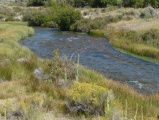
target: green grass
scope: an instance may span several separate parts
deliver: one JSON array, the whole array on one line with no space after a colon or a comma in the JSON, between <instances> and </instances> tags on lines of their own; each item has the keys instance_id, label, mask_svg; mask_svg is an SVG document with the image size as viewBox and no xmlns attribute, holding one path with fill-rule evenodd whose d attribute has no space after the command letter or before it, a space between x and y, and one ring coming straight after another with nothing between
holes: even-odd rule
<instances>
[{"instance_id":1,"label":"green grass","mask_svg":"<svg viewBox=\"0 0 159 120\"><path fill-rule=\"evenodd\" d=\"M131 53L126 50L120 49L121 48L117 48L115 49L125 54L128 54L134 57L147 61L152 62L156 64L159 64L159 60L149 57L142 56L132 53Z\"/></svg>"},{"instance_id":2,"label":"green grass","mask_svg":"<svg viewBox=\"0 0 159 120\"><path fill-rule=\"evenodd\" d=\"M147 31L148 30L142 31L133 31L120 29L114 30L116 29L107 29L109 30L105 30L105 37L107 37L110 42L110 44L119 49L121 49L130 53L135 54L142 57L146 57L153 58L155 62L159 60L159 49L157 45L158 45L159 39L157 38L153 39L153 35L149 37L152 39L149 39L146 41L143 40L143 35L146 35Z\"/></svg>"},{"instance_id":3,"label":"green grass","mask_svg":"<svg viewBox=\"0 0 159 120\"><path fill-rule=\"evenodd\" d=\"M90 30L88 34L92 36L103 37L104 37L104 32L101 30L98 29L94 30Z\"/></svg>"},{"instance_id":4,"label":"green grass","mask_svg":"<svg viewBox=\"0 0 159 120\"><path fill-rule=\"evenodd\" d=\"M33 53L32 55L31 51L26 48L22 46L20 46L18 42L23 39L34 34L34 30L31 28L24 25L26 23L22 23L18 22L20 23L0 23L0 31L1 29L0 36L0 64L0 75L3 79L10 80L18 78L13 76L18 76L18 73L22 78L22 73L25 77L25 72L28 71L26 66L22 65L23 64L19 65L19 64L17 61L17 59L24 58L30 60L30 63L32 62L36 63L33 61L35 60L31 60L33 58Z\"/></svg>"}]
</instances>

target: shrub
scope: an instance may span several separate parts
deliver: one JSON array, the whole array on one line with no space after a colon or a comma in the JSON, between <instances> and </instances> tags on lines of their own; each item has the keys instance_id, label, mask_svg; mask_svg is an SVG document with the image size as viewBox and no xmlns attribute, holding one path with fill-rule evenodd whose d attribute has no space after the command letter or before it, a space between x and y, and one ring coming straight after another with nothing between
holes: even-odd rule
<instances>
[{"instance_id":1,"label":"shrub","mask_svg":"<svg viewBox=\"0 0 159 120\"><path fill-rule=\"evenodd\" d=\"M123 15L122 17L122 15L112 16L108 15L110 16L105 17L104 20L106 23L110 23L117 22L121 20L122 20Z\"/></svg>"},{"instance_id":2,"label":"shrub","mask_svg":"<svg viewBox=\"0 0 159 120\"><path fill-rule=\"evenodd\" d=\"M91 30L94 29L92 30L97 29L101 29L107 24L106 21L105 21L101 18L97 18L93 20L89 19L83 19L78 21L74 24L72 25L70 29L74 31L80 32L84 32L87 33Z\"/></svg>"},{"instance_id":3,"label":"shrub","mask_svg":"<svg viewBox=\"0 0 159 120\"><path fill-rule=\"evenodd\" d=\"M87 6L96 7L106 7L107 5L107 1L105 0L74 0L74 6L77 7L83 7Z\"/></svg>"},{"instance_id":4,"label":"shrub","mask_svg":"<svg viewBox=\"0 0 159 120\"><path fill-rule=\"evenodd\" d=\"M51 22L53 18L53 16L50 10L46 9L40 11L39 10L29 11L26 12L23 18L24 21L28 21L28 24L31 26L42 26L48 23L49 22Z\"/></svg>"},{"instance_id":5,"label":"shrub","mask_svg":"<svg viewBox=\"0 0 159 120\"><path fill-rule=\"evenodd\" d=\"M21 7L17 6L15 7L13 7L14 12L24 11L23 10Z\"/></svg>"},{"instance_id":6,"label":"shrub","mask_svg":"<svg viewBox=\"0 0 159 120\"><path fill-rule=\"evenodd\" d=\"M101 13L105 13L106 12L106 8L102 8L101 11Z\"/></svg>"},{"instance_id":7,"label":"shrub","mask_svg":"<svg viewBox=\"0 0 159 120\"><path fill-rule=\"evenodd\" d=\"M54 54L54 58L53 61L49 62L48 66L49 66L50 71L51 75L51 77L54 81L58 81L59 78L64 76L64 71L63 67L62 60L60 57L60 55L59 55L57 50L56 50L52 53Z\"/></svg>"},{"instance_id":8,"label":"shrub","mask_svg":"<svg viewBox=\"0 0 159 120\"><path fill-rule=\"evenodd\" d=\"M29 3L28 1L27 6L41 6L45 5L45 0L29 0Z\"/></svg>"},{"instance_id":9,"label":"shrub","mask_svg":"<svg viewBox=\"0 0 159 120\"><path fill-rule=\"evenodd\" d=\"M69 93L67 102L66 106L70 112L77 113L82 113L88 115L88 114L95 115L104 115L105 113L105 107L107 99L108 92L105 88L95 85L86 83L82 83L76 82L73 88L74 89L69 90L68 94Z\"/></svg>"},{"instance_id":10,"label":"shrub","mask_svg":"<svg viewBox=\"0 0 159 120\"><path fill-rule=\"evenodd\" d=\"M83 14L83 16L85 16L89 15L89 12L88 11L84 11Z\"/></svg>"},{"instance_id":11,"label":"shrub","mask_svg":"<svg viewBox=\"0 0 159 120\"><path fill-rule=\"evenodd\" d=\"M67 60L63 60L61 59L59 54L58 51L59 50L54 50L53 52L53 56L54 56L53 60L48 62L48 66L49 70L48 70L51 76L52 81L56 82L57 83L60 81L58 80L62 80L71 79L69 80L75 79L75 67L73 63Z\"/></svg>"},{"instance_id":12,"label":"shrub","mask_svg":"<svg viewBox=\"0 0 159 120\"><path fill-rule=\"evenodd\" d=\"M91 23L91 19L81 19L83 20L79 20L74 24L70 27L70 30L78 32L84 32L88 33L89 32L91 28L91 24L89 23Z\"/></svg>"},{"instance_id":13,"label":"shrub","mask_svg":"<svg viewBox=\"0 0 159 120\"><path fill-rule=\"evenodd\" d=\"M141 11L140 17L143 18L150 18L159 17L159 15L154 8L150 7L148 7L146 8Z\"/></svg>"},{"instance_id":14,"label":"shrub","mask_svg":"<svg viewBox=\"0 0 159 120\"><path fill-rule=\"evenodd\" d=\"M56 18L58 26L59 26L61 30L69 30L71 25L75 23L76 21L81 19L81 15L79 11L75 11L75 9L73 7L66 5L62 6L58 6L60 7L56 9L58 9L57 12L57 18Z\"/></svg>"},{"instance_id":15,"label":"shrub","mask_svg":"<svg viewBox=\"0 0 159 120\"><path fill-rule=\"evenodd\" d=\"M42 26L44 27L48 27L57 28L58 26L56 22L54 21L48 21L50 22L43 23Z\"/></svg>"},{"instance_id":16,"label":"shrub","mask_svg":"<svg viewBox=\"0 0 159 120\"><path fill-rule=\"evenodd\" d=\"M143 34L142 37L143 41L145 41L154 40L159 38L159 30L155 29L152 29L148 31Z\"/></svg>"},{"instance_id":17,"label":"shrub","mask_svg":"<svg viewBox=\"0 0 159 120\"><path fill-rule=\"evenodd\" d=\"M101 29L108 23L105 21L101 18L97 18L93 20L92 19L91 25L91 29Z\"/></svg>"},{"instance_id":18,"label":"shrub","mask_svg":"<svg viewBox=\"0 0 159 120\"><path fill-rule=\"evenodd\" d=\"M14 21L14 20L13 16L10 16L6 18L5 21Z\"/></svg>"}]
</instances>

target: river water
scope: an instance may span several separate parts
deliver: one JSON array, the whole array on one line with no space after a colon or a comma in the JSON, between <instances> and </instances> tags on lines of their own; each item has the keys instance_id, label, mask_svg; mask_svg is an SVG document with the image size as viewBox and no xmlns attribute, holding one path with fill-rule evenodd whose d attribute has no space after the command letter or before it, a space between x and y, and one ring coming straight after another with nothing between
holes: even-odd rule
<instances>
[{"instance_id":1,"label":"river water","mask_svg":"<svg viewBox=\"0 0 159 120\"><path fill-rule=\"evenodd\" d=\"M33 36L28 38L20 43L20 44L25 46L29 48L35 53L39 56L43 58L51 58L53 57L52 52L53 50L58 49L61 56L66 56L70 59L74 59L73 60L77 59L77 55L80 54L80 64L86 66L91 69L98 71L109 78L113 79L113 80L128 84L133 87L137 91L141 93L150 94L148 93L158 92L159 84L159 65L136 58L126 54L124 54L114 49L105 38L99 38L90 36L86 34L82 34L70 32L63 32L58 29L46 28L35 28L35 33L37 33Z\"/></svg>"}]
</instances>

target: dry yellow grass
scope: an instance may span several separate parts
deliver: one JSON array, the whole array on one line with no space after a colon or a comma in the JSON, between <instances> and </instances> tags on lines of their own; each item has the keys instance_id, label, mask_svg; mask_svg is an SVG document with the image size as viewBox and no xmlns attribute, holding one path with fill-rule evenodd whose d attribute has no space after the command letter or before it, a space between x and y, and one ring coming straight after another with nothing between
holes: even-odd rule
<instances>
[{"instance_id":1,"label":"dry yellow grass","mask_svg":"<svg viewBox=\"0 0 159 120\"><path fill-rule=\"evenodd\" d=\"M23 84L19 81L6 81L1 83L0 84L0 98L2 99L6 99L16 97L21 96L25 94L26 94L26 87L22 85ZM16 90L15 88L16 85Z\"/></svg>"},{"instance_id":2,"label":"dry yellow grass","mask_svg":"<svg viewBox=\"0 0 159 120\"><path fill-rule=\"evenodd\" d=\"M153 28L159 29L159 24L158 19L151 19L147 20L143 19L132 19L134 20L126 21L120 21L116 23L111 23L107 26L112 27L116 29L124 29L136 31L144 31L149 30Z\"/></svg>"},{"instance_id":3,"label":"dry yellow grass","mask_svg":"<svg viewBox=\"0 0 159 120\"><path fill-rule=\"evenodd\" d=\"M111 7L103 8L80 8L76 9L79 10L83 16L85 18L89 18L94 19L100 17L114 16L123 15L126 13L132 13L133 11L134 15L136 12L136 15L133 16L138 18L140 16L136 16L139 14L137 13L141 11L141 9L127 8L121 8L110 6Z\"/></svg>"}]
</instances>

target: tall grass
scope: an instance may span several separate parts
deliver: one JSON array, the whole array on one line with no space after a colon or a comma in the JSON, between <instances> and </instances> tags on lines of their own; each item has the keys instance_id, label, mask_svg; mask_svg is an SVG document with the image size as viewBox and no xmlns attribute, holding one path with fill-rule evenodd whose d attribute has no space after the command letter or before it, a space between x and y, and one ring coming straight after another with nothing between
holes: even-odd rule
<instances>
[{"instance_id":1,"label":"tall grass","mask_svg":"<svg viewBox=\"0 0 159 120\"><path fill-rule=\"evenodd\" d=\"M24 23L0 23L0 31L1 29L0 36L0 69L0 75L2 79L10 80L18 78L20 78L16 76L19 74L19 76L24 76L25 74L24 70L25 71L27 71L27 68L22 65L23 64L19 65L19 63L17 61L17 59L24 58L32 61L31 62L35 61L31 59L33 55L28 49L24 47L19 45L18 41L19 41L25 38L34 34L34 30L32 28L25 26L24 27Z\"/></svg>"},{"instance_id":2,"label":"tall grass","mask_svg":"<svg viewBox=\"0 0 159 120\"><path fill-rule=\"evenodd\" d=\"M149 30L141 31L135 31L120 29L107 29L105 32L105 37L107 37L112 45L116 47L116 48L120 48L134 54L141 56L153 58L157 60L159 60L159 47L158 49L159 38L154 38L154 33L151 35L149 35L149 40L148 38L145 42L144 38L148 35ZM157 31L159 31L158 28Z\"/></svg>"}]
</instances>

